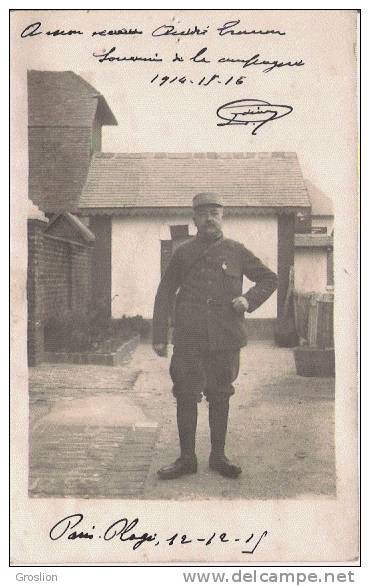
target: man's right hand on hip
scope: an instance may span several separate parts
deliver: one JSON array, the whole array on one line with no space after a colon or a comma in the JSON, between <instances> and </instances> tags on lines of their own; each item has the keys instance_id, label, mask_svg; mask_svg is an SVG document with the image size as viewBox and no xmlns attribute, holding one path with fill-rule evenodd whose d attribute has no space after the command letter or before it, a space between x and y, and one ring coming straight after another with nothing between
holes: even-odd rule
<instances>
[{"instance_id":1,"label":"man's right hand on hip","mask_svg":"<svg viewBox=\"0 0 370 586\"><path fill-rule=\"evenodd\" d=\"M165 344L153 344L153 349L156 354L161 357L167 357L167 345Z\"/></svg>"}]
</instances>

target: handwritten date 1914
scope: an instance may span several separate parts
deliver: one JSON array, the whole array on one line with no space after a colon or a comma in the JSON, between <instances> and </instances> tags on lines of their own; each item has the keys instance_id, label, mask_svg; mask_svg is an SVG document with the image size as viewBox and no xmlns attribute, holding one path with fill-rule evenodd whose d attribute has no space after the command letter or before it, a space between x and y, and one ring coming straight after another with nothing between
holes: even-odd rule
<instances>
[{"instance_id":1,"label":"handwritten date 1914","mask_svg":"<svg viewBox=\"0 0 370 586\"><path fill-rule=\"evenodd\" d=\"M221 84L226 86L230 84L233 85L241 85L245 83L246 77L245 75L237 76L221 77L220 75L216 74L208 76L204 76L200 79L191 79L185 75L179 76L162 75L156 74L150 81L150 83L155 84L161 87L166 84L168 85L173 84L190 85L206 87L212 85Z\"/></svg>"},{"instance_id":2,"label":"handwritten date 1914","mask_svg":"<svg viewBox=\"0 0 370 586\"><path fill-rule=\"evenodd\" d=\"M139 527L139 519L134 517L133 521L123 517L115 521L101 531L93 524L88 528L83 526L84 516L80 512L63 518L53 525L48 535L52 541L57 541L63 538L70 541L81 540L88 542L97 538L106 541L114 541L126 542L131 545L134 551L145 544L150 544L154 546L164 545L168 547L175 545L183 545L196 544L208 547L217 543L228 544L240 543L243 554L253 554L269 532L265 531L261 533L250 532L247 538L231 536L225 532L211 532L207 535L194 536L176 531L168 536L160 536L155 532L142 531Z\"/></svg>"}]
</instances>

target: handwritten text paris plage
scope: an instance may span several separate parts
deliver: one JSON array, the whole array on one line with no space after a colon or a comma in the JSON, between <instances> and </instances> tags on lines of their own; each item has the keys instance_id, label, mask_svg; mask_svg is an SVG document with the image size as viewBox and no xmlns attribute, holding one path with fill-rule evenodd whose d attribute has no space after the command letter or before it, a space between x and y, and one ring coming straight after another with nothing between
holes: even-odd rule
<instances>
[{"instance_id":1,"label":"handwritten text paris plage","mask_svg":"<svg viewBox=\"0 0 370 586\"><path fill-rule=\"evenodd\" d=\"M20 11L11 13L12 168L13 258L17 268L14 284L13 337L17 341L13 353L12 440L13 457L12 524L13 556L15 563L63 563L213 561L253 563L260 561L354 560L357 556L356 467L355 301L356 273L356 36L357 16L355 11L239 11L235 10L143 11ZM234 501L176 502L50 499L32 500L27 497L27 377L25 344L26 314L25 290L27 265L26 230L27 184L27 109L26 72L32 69L48 71L74 71L99 90L107 100L119 124L103 131L103 152L297 152L306 178L323 187L335 206L335 268L337 328L336 437L338 488L336 498L269 501Z\"/></svg>"}]
</instances>

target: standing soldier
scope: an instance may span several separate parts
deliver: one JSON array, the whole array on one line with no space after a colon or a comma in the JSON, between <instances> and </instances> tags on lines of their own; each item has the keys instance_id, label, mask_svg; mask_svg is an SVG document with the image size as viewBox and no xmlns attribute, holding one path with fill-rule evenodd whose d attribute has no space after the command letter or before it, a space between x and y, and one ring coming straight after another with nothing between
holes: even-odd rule
<instances>
[{"instance_id":1,"label":"standing soldier","mask_svg":"<svg viewBox=\"0 0 370 586\"><path fill-rule=\"evenodd\" d=\"M200 193L193 198L194 220L198 235L177 248L159 285L155 301L153 320L153 348L158 356L167 356L169 318L175 302L175 319L173 337L174 348L170 366L170 373L173 383L173 393L177 401L177 422L181 454L175 462L159 470L157 475L162 479L171 479L197 471L197 461L195 453L195 440L197 420L197 404L204 394L209 403L209 421L211 441L210 468L227 477L237 478L242 469L227 458L224 451L229 409L229 398L235 392L232 383L238 377L240 350L246 343L244 312L251 313L270 297L277 285L277 276L240 243L222 236L223 201L219 195L212 193ZM256 284L242 295L243 274Z\"/></svg>"}]
</instances>

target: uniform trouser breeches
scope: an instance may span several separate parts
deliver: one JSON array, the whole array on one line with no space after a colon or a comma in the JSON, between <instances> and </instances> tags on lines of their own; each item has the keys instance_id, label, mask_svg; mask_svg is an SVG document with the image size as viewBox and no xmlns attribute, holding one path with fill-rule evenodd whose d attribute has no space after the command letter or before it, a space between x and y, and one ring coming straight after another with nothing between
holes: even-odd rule
<instances>
[{"instance_id":1,"label":"uniform trouser breeches","mask_svg":"<svg viewBox=\"0 0 370 586\"><path fill-rule=\"evenodd\" d=\"M200 351L193 347L175 347L171 360L170 373L173 383L173 393L177 400L177 420L181 452L182 456L193 455L195 451L195 440L197 421L197 404L204 394L209 402L209 422L211 437L212 452L216 454L222 454L224 450L229 408L229 398L235 392L232 384L238 376L240 351L236 350L209 353Z\"/></svg>"},{"instance_id":2,"label":"uniform trouser breeches","mask_svg":"<svg viewBox=\"0 0 370 586\"><path fill-rule=\"evenodd\" d=\"M238 376L239 370L239 366L240 350L227 350L215 352L207 352L201 351L195 347L176 347L175 345L171 361L170 372L173 383L173 394L178 399L185 398L189 400L201 401L203 394L210 403L221 402L235 393L234 388L232 384Z\"/></svg>"}]
</instances>

